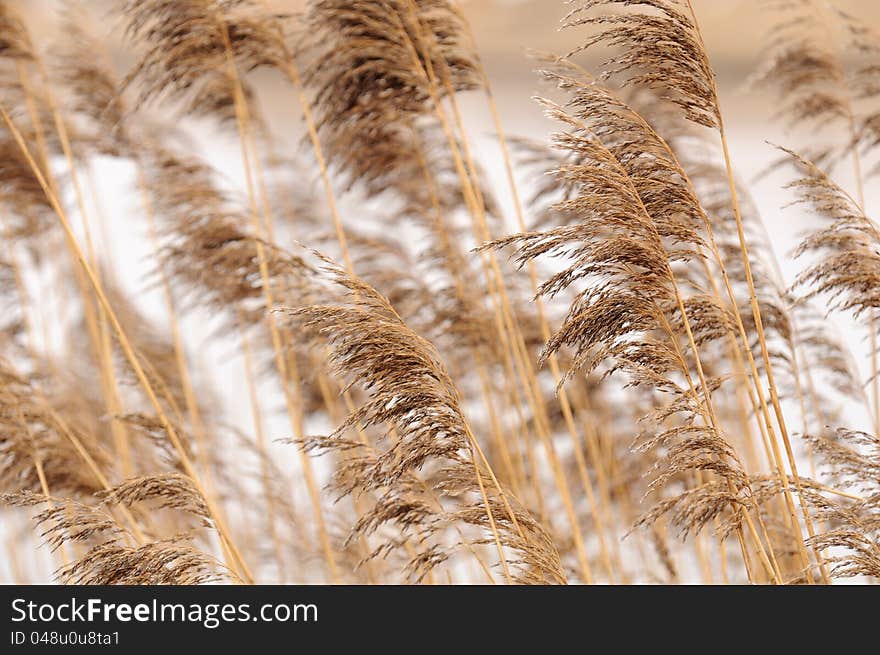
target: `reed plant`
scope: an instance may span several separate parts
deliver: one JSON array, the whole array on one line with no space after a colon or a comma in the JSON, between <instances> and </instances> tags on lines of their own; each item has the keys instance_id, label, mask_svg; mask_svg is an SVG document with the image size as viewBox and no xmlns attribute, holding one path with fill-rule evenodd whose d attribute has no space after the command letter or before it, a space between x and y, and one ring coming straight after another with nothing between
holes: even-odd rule
<instances>
[{"instance_id":1,"label":"reed plant","mask_svg":"<svg viewBox=\"0 0 880 655\"><path fill-rule=\"evenodd\" d=\"M0 2L0 299L0 487L8 581L83 584L305 583L528 584L604 583L817 584L880 578L880 322L880 231L867 206L880 140L880 34L823 0L766 0L749 6L768 34L751 84L777 96L778 122L767 120L767 167L785 176L794 208L773 216L801 235L793 253L776 253L764 227L761 211L739 171L698 3L691 0L577 0L557 7L564 29L581 44L570 52L533 54L539 104L555 129L548 141L507 135L467 9L454 0L307 0L301 13L284 13L267 0L128 0L107 10L64 2L51 42L35 41L13 2ZM479 104L493 125L495 154L483 161L466 112ZM208 160L197 138L205 130L232 147L221 166ZM126 238L144 252L137 281L127 280ZM867 350L867 374L856 366L851 349ZM844 340L829 315L852 326ZM779 258L800 272L786 281ZM284 121L269 110L283 97Z\"/></svg>"}]
</instances>

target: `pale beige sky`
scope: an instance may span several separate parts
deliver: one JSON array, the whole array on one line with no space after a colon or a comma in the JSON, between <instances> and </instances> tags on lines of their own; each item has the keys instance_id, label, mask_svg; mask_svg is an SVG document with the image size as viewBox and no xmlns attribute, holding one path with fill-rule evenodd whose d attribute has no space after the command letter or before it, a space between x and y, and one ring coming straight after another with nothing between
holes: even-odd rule
<instances>
[{"instance_id":1,"label":"pale beige sky","mask_svg":"<svg viewBox=\"0 0 880 655\"><path fill-rule=\"evenodd\" d=\"M560 30L560 20L571 7L565 0L458 0L464 7L473 27L479 49L494 85L502 92L515 89L530 95L534 90L534 65L525 54L529 49L565 54L584 40L587 29ZM766 41L768 21L767 0L693 0L722 92L732 102L738 102L742 83L760 62L762 44ZM69 5L72 0L8 0L9 4L25 15L36 41L51 39L59 8ZM829 0L829 4L858 18L880 30L880 0ZM113 15L123 0L79 0L79 5L96 17L98 26L112 31L114 27ZM299 12L305 5L307 0L261 0L273 9L282 12ZM755 109L754 98L743 104L743 110L754 113ZM120 63L124 67L127 59L122 54ZM588 56L582 63L590 64Z\"/></svg>"},{"instance_id":2,"label":"pale beige sky","mask_svg":"<svg viewBox=\"0 0 880 655\"><path fill-rule=\"evenodd\" d=\"M492 53L510 52L513 43L535 48L564 51L578 42L577 30L557 32L559 20L570 8L561 0L465 0L464 4L481 41L481 47ZM730 60L750 60L760 46L763 34L761 20L763 0L693 0L709 47L714 57ZM833 0L833 5L837 8L876 25L880 25L880 3L876 0Z\"/></svg>"},{"instance_id":3,"label":"pale beige sky","mask_svg":"<svg viewBox=\"0 0 880 655\"><path fill-rule=\"evenodd\" d=\"M570 9L563 0L460 0L472 22L481 49L486 57L500 57L530 48L565 52L577 43L579 37L576 30L558 32L559 20ZM762 35L761 6L767 0L693 0L713 56L720 65L735 61L747 62L753 58L760 46ZM68 0L11 0L11 5L28 14L32 21L51 31L53 8L66 4ZM833 6L880 27L880 3L876 0L832 0ZM264 0L271 7L286 11L297 11L305 5L305 0ZM92 9L110 8L122 0L81 0L81 6Z\"/></svg>"}]
</instances>

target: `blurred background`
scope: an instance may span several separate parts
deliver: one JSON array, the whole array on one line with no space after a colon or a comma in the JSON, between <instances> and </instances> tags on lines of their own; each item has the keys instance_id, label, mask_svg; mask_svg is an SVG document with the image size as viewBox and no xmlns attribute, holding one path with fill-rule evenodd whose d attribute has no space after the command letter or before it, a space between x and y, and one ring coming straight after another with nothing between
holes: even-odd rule
<instances>
[{"instance_id":1,"label":"blurred background","mask_svg":"<svg viewBox=\"0 0 880 655\"><path fill-rule=\"evenodd\" d=\"M789 171L766 172L776 156L772 143L803 147L803 135L790 135L774 117L773 98L766 92L752 87L748 81L762 62L769 24L763 0L693 0L716 73L735 166L757 203L787 282L791 283L798 267L789 255L800 234L815 223L796 208L784 208L793 198L782 188L791 179ZM540 83L529 50L565 54L583 42L585 33L576 29L560 30L560 20L570 8L563 0L461 0L488 72L506 134L545 141L555 127L542 113L532 96L553 92ZM90 198L105 218L104 251L112 253L113 265L124 286L161 317L163 313L161 296L147 283L149 254L146 238L124 220L137 210L138 201L130 196L132 170L109 159L94 164L100 190ZM197 314L186 319L184 327L198 367L224 390L224 415L242 430L250 430L250 415L239 356L229 356L221 340L209 339L217 326ZM464 94L461 104L467 130L507 217L508 232L514 231L514 219L492 121L483 94ZM270 126L279 126L276 135L279 152L293 153L300 147L302 134L300 115L291 89L272 75L257 74L253 80ZM207 160L234 184L243 179L239 147L231 131L223 132L207 121L174 119ZM79 3L93 20L93 32L107 38L117 70L124 74L132 60L115 13L123 3L119 1L85 0ZM67 0L14 0L8 4L25 17L36 44L49 49L58 31L59 12L72 4ZM873 0L835 0L834 6L880 29L880 2ZM829 319L842 334L861 365L866 362L866 345L862 335L836 316ZM271 440L290 435L286 418L279 413L266 428ZM277 12L296 12L303 8L304 0L266 0ZM880 206L876 185L869 183L867 191L867 213ZM358 207L342 205L343 221L357 222ZM596 61L582 55L577 61L589 69ZM844 168L839 179L845 187L853 182ZM279 446L279 458L292 458L289 447ZM864 427L864 417L855 417L853 427ZM308 426L316 431L327 426Z\"/></svg>"},{"instance_id":2,"label":"blurred background","mask_svg":"<svg viewBox=\"0 0 880 655\"><path fill-rule=\"evenodd\" d=\"M749 77L761 66L770 27L769 0L694 0L720 89L722 105L739 175L749 183L780 254L785 256L795 234L794 210L781 217L779 212L787 197L780 191L785 176L765 175L766 166L775 155L770 143L800 147L803 141L788 134L774 118L773 99L768 93L749 84ZM529 51L565 54L584 41L585 31L578 29L560 30L560 21L572 7L564 0L459 0L472 25L478 48L489 74L505 130L511 135L543 139L554 128L532 99L533 95L552 92L539 82ZM117 68L125 72L131 60L115 15L122 3L109 0L87 0L78 4L94 18L95 32L107 36ZM49 45L57 31L58 11L71 5L65 0L12 0L9 4L27 19L35 40ZM293 94L278 78L255 76L261 103L270 121L290 130ZM491 137L494 130L482 96L463 98L470 135L480 143L480 153L489 172L497 152ZM832 6L872 26L880 27L880 3L873 0L835 0ZM210 148L223 147L223 136L211 132L209 126L194 124L187 127ZM303 9L306 0L262 0L277 13L297 13ZM217 153L214 164L222 169L230 165L235 173L235 156L224 157ZM280 134L275 135L293 147L300 134ZM581 54L576 61L588 67L599 62ZM841 182L847 183L845 170ZM499 193L503 205L505 194Z\"/></svg>"}]
</instances>

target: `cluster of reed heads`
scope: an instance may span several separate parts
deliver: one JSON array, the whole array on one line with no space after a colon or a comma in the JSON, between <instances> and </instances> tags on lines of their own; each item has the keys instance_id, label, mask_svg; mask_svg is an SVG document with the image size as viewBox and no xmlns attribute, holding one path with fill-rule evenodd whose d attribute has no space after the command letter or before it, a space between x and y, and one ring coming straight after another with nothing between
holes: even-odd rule
<instances>
[{"instance_id":1,"label":"cluster of reed heads","mask_svg":"<svg viewBox=\"0 0 880 655\"><path fill-rule=\"evenodd\" d=\"M762 1L770 36L755 81L779 95L780 118L811 137L775 150L796 202L812 215L794 256L801 271L793 285L784 283L754 202L737 176L697 2L689 0L577 0L562 21L583 43L574 52L534 55L545 98L537 99L557 128L549 144L506 135L467 15L455 0L309 0L301 14L282 14L261 0L127 0L99 19L68 5L54 43L36 43L12 4L0 3L0 207L2 294L0 369L0 476L6 581L82 583L680 583L823 584L880 577L880 400L877 357L880 297L880 230L864 211L880 129L880 36L822 0ZM108 224L147 240L150 256L143 290L128 291L115 270L112 244L100 239ZM177 125L180 118L209 125L235 142L241 179L219 175ZM480 101L493 118L500 173L491 185L460 109L464 95ZM206 373L201 342L185 326L195 315L240 368L235 382ZM291 98L282 128L265 120L260 94L283 92ZM109 158L131 171L122 188L103 188L95 164ZM130 66L117 67L97 24L124 35ZM870 350L869 375L856 371L847 348L863 339ZM829 329L828 311L848 315L855 328L846 342ZM107 217L100 197L127 197L132 211ZM233 389L246 389L246 420L231 415ZM278 147L278 129L300 136L294 149ZM584 66L585 51L600 53L600 67ZM254 85L254 75L271 75L272 85Z\"/></svg>"}]
</instances>

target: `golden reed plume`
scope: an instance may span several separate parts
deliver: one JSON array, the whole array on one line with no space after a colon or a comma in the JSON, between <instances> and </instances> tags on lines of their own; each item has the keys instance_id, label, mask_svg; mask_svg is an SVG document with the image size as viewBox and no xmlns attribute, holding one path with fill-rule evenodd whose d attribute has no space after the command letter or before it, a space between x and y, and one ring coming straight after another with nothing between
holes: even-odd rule
<instances>
[{"instance_id":1,"label":"golden reed plume","mask_svg":"<svg viewBox=\"0 0 880 655\"><path fill-rule=\"evenodd\" d=\"M12 4L0 1L0 487L9 565L0 568L4 581L118 584L282 583L437 584L695 583L814 584L880 579L880 359L880 231L869 206L880 159L880 36L856 18L820 0L767 0L755 20L770 28L750 92L771 94L786 133L768 136L763 174L781 176L792 207L763 206L761 188L742 175L698 1L686 0L579 0L557 8L570 51L535 54L537 103L556 131L548 138L506 136L496 93L466 6L454 0L307 0L296 14L268 0L128 0L101 17L85 4L65 3L51 37L35 39ZM780 253L763 217L771 215L799 239L792 253ZM473 134L482 119L492 121L489 137ZM842 336L827 318L850 325Z\"/></svg>"}]
</instances>

